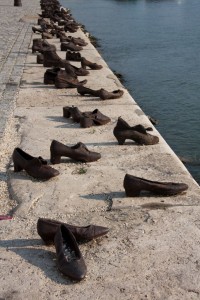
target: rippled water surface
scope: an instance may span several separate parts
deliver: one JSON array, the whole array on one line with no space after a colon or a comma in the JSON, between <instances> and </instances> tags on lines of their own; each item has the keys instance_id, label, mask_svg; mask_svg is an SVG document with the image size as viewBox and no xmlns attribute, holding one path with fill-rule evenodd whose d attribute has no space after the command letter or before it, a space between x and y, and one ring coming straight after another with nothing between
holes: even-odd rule
<instances>
[{"instance_id":1,"label":"rippled water surface","mask_svg":"<svg viewBox=\"0 0 200 300\"><path fill-rule=\"evenodd\" d=\"M130 93L146 114L150 115L159 120L157 128L175 152L193 163L186 165L197 181L200 182L200 84L200 0L62 0L61 3L66 7L70 8L75 19L85 25L88 31L93 35L98 38L101 46L100 51L110 68L122 74L125 80L124 85L129 89Z\"/></svg>"}]
</instances>

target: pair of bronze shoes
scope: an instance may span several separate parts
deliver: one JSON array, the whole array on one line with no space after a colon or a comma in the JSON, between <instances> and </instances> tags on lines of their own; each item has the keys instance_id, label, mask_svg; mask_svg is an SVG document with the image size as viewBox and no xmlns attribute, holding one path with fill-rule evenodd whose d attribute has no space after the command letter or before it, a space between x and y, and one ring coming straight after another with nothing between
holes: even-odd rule
<instances>
[{"instance_id":1,"label":"pair of bronze shoes","mask_svg":"<svg viewBox=\"0 0 200 300\"><path fill-rule=\"evenodd\" d=\"M120 117L119 117L116 125L113 131L113 133L117 140L120 146L124 144L126 139L129 139L140 145L153 145L158 143L160 139L156 136L152 135L147 132L153 130L150 127L146 128L142 125L141 124L134 126L131 127L127 122Z\"/></svg>"},{"instance_id":2,"label":"pair of bronze shoes","mask_svg":"<svg viewBox=\"0 0 200 300\"><path fill-rule=\"evenodd\" d=\"M64 107L63 108L63 117L68 118L72 118L74 122L79 123L82 128L88 128L95 125L97 126L104 125L111 121L111 119L103 114L97 109L91 112L81 112L77 107L71 106L73 107L66 106Z\"/></svg>"},{"instance_id":3,"label":"pair of bronze shoes","mask_svg":"<svg viewBox=\"0 0 200 300\"><path fill-rule=\"evenodd\" d=\"M77 242L82 241L89 241L95 239L108 233L109 229L105 227L95 225L91 225L83 227L76 226L54 220L43 218L39 218L37 224L37 231L41 238L47 245L54 244L56 249L57 261L58 269L66 276L67 276L73 280L79 281L83 279L86 275L87 269L84 259L80 250Z\"/></svg>"},{"instance_id":4,"label":"pair of bronze shoes","mask_svg":"<svg viewBox=\"0 0 200 300\"><path fill-rule=\"evenodd\" d=\"M50 160L52 164L59 164L61 161L61 157L67 157L77 161L86 162L93 162L99 160L101 157L100 153L94 152L89 150L84 143L80 142L75 145L70 147L70 146L65 145L60 142L53 140L50 147L50 153L51 157Z\"/></svg>"},{"instance_id":5,"label":"pair of bronze shoes","mask_svg":"<svg viewBox=\"0 0 200 300\"><path fill-rule=\"evenodd\" d=\"M126 174L124 178L123 187L124 185L125 192L127 197L135 197L139 196L142 191L147 192L149 192L156 195L165 196L171 196L175 195L180 194L188 189L188 185L184 183L164 182L153 181L138 177L128 174Z\"/></svg>"},{"instance_id":6,"label":"pair of bronze shoes","mask_svg":"<svg viewBox=\"0 0 200 300\"><path fill-rule=\"evenodd\" d=\"M79 86L78 88L77 86L77 92L81 95L86 95L98 97L102 99L102 100L115 99L122 97L123 93L124 93L123 90L118 89L111 92L109 92L106 90L102 88L98 90L94 90L83 86Z\"/></svg>"}]
</instances>

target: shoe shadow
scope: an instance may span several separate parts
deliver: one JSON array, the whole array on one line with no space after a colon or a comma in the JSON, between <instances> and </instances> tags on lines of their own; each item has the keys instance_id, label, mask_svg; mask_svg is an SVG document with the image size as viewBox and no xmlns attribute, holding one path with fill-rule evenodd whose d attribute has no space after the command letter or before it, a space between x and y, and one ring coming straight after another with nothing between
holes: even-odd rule
<instances>
[{"instance_id":1,"label":"shoe shadow","mask_svg":"<svg viewBox=\"0 0 200 300\"><path fill-rule=\"evenodd\" d=\"M93 98L95 97L90 97L82 99L87 102L88 101L95 101L99 102L100 101L104 101L100 98L98 97Z\"/></svg>"},{"instance_id":2,"label":"shoe shadow","mask_svg":"<svg viewBox=\"0 0 200 300\"><path fill-rule=\"evenodd\" d=\"M36 88L51 89L55 89L55 86L51 85L45 85L40 82L24 82L21 84L21 88L25 89L30 88L31 85L31 88L35 89Z\"/></svg>"},{"instance_id":3,"label":"shoe shadow","mask_svg":"<svg viewBox=\"0 0 200 300\"><path fill-rule=\"evenodd\" d=\"M59 94L58 97L64 97L67 98L65 97L75 98L79 97L79 94ZM73 88L69 88L68 90L72 89Z\"/></svg>"},{"instance_id":4,"label":"shoe shadow","mask_svg":"<svg viewBox=\"0 0 200 300\"><path fill-rule=\"evenodd\" d=\"M16 239L12 240L5 240L0 242L0 248L6 248L7 251L12 251L17 255L21 257L28 263L42 270L43 273L50 279L55 282L59 284L66 285L70 285L76 283L65 277L63 277L61 273L57 270L56 263L56 255L55 248L49 247L49 250L43 249L44 245L41 240L37 239Z\"/></svg>"},{"instance_id":5,"label":"shoe shadow","mask_svg":"<svg viewBox=\"0 0 200 300\"><path fill-rule=\"evenodd\" d=\"M5 182L6 184L7 180L7 172L0 172L0 180L1 182Z\"/></svg>"},{"instance_id":6,"label":"shoe shadow","mask_svg":"<svg viewBox=\"0 0 200 300\"><path fill-rule=\"evenodd\" d=\"M12 170L10 170L9 176L9 180L15 179L16 181L16 179L25 181L26 180L34 182L32 183L37 182L44 182L53 180L57 177L53 177L49 179L45 179L35 178L31 176L23 170L19 172L15 172ZM44 159L46 160L48 165L53 167L53 168L55 167L51 164L50 159ZM13 168L12 164L10 167Z\"/></svg>"},{"instance_id":7,"label":"shoe shadow","mask_svg":"<svg viewBox=\"0 0 200 300\"><path fill-rule=\"evenodd\" d=\"M124 198L125 196L125 192L111 192L109 193L102 193L92 194L82 195L80 196L86 199L96 200L107 201L110 199L114 199L113 198L117 199L120 198Z\"/></svg>"},{"instance_id":8,"label":"shoe shadow","mask_svg":"<svg viewBox=\"0 0 200 300\"><path fill-rule=\"evenodd\" d=\"M133 199L137 197L127 197L124 190L124 192L118 192L102 193L92 194L82 195L80 196L86 199L106 201L110 200L114 198L116 199L127 198L131 198ZM169 198L169 196L161 195L157 195L147 191L141 191L140 195L136 198L150 198L152 197L157 199L164 198ZM145 207L145 203L141 205L141 207ZM149 203L146 203L147 207L148 207ZM162 205L165 206L165 204ZM169 204L166 205L169 206Z\"/></svg>"},{"instance_id":9,"label":"shoe shadow","mask_svg":"<svg viewBox=\"0 0 200 300\"><path fill-rule=\"evenodd\" d=\"M27 174L24 170L23 170L19 172L14 172L13 170L9 170L9 175L10 179L15 179L26 180L37 181L39 180L35 179ZM10 168L13 168L13 165L10 165Z\"/></svg>"},{"instance_id":10,"label":"shoe shadow","mask_svg":"<svg viewBox=\"0 0 200 300\"><path fill-rule=\"evenodd\" d=\"M55 122L59 122L64 124L62 125L54 126L57 128L71 128L69 129L73 128L71 129L76 128L80 128L80 124L75 122L73 122L73 120L69 118L69 119L63 117L51 116L47 116L46 118L51 121Z\"/></svg>"},{"instance_id":11,"label":"shoe shadow","mask_svg":"<svg viewBox=\"0 0 200 300\"><path fill-rule=\"evenodd\" d=\"M123 145L119 145L117 141L116 142L112 141L114 142L109 142L95 143L96 142L92 143L87 143L87 146L109 146L116 145L114 146L118 145L116 146L121 147L129 145L132 147L138 147L138 145L132 142L127 142ZM140 144L139 146L141 146Z\"/></svg>"},{"instance_id":12,"label":"shoe shadow","mask_svg":"<svg viewBox=\"0 0 200 300\"><path fill-rule=\"evenodd\" d=\"M64 164L64 163L76 165L81 167L82 166L87 165L87 163L71 159L72 158L63 158L62 156L60 164ZM54 164L51 165L56 168L56 164L52 165Z\"/></svg>"},{"instance_id":13,"label":"shoe shadow","mask_svg":"<svg viewBox=\"0 0 200 300\"><path fill-rule=\"evenodd\" d=\"M46 116L47 119L51 121L63 123L66 121L64 120L69 120L61 116Z\"/></svg>"}]
</instances>

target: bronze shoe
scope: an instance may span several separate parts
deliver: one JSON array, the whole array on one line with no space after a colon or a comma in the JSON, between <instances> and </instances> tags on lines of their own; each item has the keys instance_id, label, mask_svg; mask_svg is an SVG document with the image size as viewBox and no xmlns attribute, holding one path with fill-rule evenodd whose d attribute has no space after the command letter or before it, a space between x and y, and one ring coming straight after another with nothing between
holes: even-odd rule
<instances>
[{"instance_id":1,"label":"bronze shoe","mask_svg":"<svg viewBox=\"0 0 200 300\"><path fill-rule=\"evenodd\" d=\"M69 50L74 51L80 51L84 49L80 46L74 44L73 42L65 43L62 42L61 45L61 51L65 51Z\"/></svg>"},{"instance_id":2,"label":"bronze shoe","mask_svg":"<svg viewBox=\"0 0 200 300\"><path fill-rule=\"evenodd\" d=\"M47 50L43 52L44 58L43 66L46 67L58 67L63 68L69 63L65 60L61 59L57 53L55 52L57 51L48 50L47 48Z\"/></svg>"},{"instance_id":3,"label":"bronze shoe","mask_svg":"<svg viewBox=\"0 0 200 300\"><path fill-rule=\"evenodd\" d=\"M14 6L20 7L21 5L22 7L22 3L21 0L14 0Z\"/></svg>"},{"instance_id":4,"label":"bronze shoe","mask_svg":"<svg viewBox=\"0 0 200 300\"><path fill-rule=\"evenodd\" d=\"M80 119L80 126L84 128L87 128L92 126L95 125L97 126L104 125L111 121L111 119L103 114L97 109L96 108L93 112L89 113L83 113L81 118Z\"/></svg>"},{"instance_id":5,"label":"bronze shoe","mask_svg":"<svg viewBox=\"0 0 200 300\"><path fill-rule=\"evenodd\" d=\"M14 164L14 172L19 172L22 170L24 170L31 176L38 179L47 180L58 175L59 175L59 171L58 171L51 167L47 165L47 162L41 157L34 157L25 152L21 149L19 148L15 148L12 156Z\"/></svg>"},{"instance_id":6,"label":"bronze shoe","mask_svg":"<svg viewBox=\"0 0 200 300\"><path fill-rule=\"evenodd\" d=\"M98 226L98 225L79 226L72 225L54 220L45 218L39 218L37 224L37 231L40 236L44 242L48 245L53 244L55 235L58 228L61 224L65 225L72 233L75 237L77 241L82 241L84 240L89 241L91 240L107 234L109 230L107 227Z\"/></svg>"},{"instance_id":7,"label":"bronze shoe","mask_svg":"<svg viewBox=\"0 0 200 300\"><path fill-rule=\"evenodd\" d=\"M89 71L85 70L86 69L76 67L72 65L66 60L60 58L56 52L57 51L52 51L47 49L47 50L43 52L44 57L43 64L44 67L56 67L65 68L66 73L74 77L79 76L85 76L89 74Z\"/></svg>"},{"instance_id":8,"label":"bronze shoe","mask_svg":"<svg viewBox=\"0 0 200 300\"><path fill-rule=\"evenodd\" d=\"M124 94L123 90L117 89L119 90L115 90L111 92L108 92L108 91L104 89L100 89L100 93L99 96L102 100L115 99L122 97L123 93Z\"/></svg>"},{"instance_id":9,"label":"bronze shoe","mask_svg":"<svg viewBox=\"0 0 200 300\"><path fill-rule=\"evenodd\" d=\"M37 61L36 59L37 64L43 64L44 57L43 54L39 53L41 54L37 54Z\"/></svg>"},{"instance_id":10,"label":"bronze shoe","mask_svg":"<svg viewBox=\"0 0 200 300\"><path fill-rule=\"evenodd\" d=\"M99 97L100 91L101 90L94 90L87 87L79 86L81 87L77 87L77 92L81 95L91 95L97 97Z\"/></svg>"},{"instance_id":11,"label":"bronze shoe","mask_svg":"<svg viewBox=\"0 0 200 300\"><path fill-rule=\"evenodd\" d=\"M112 92L109 92L102 88L98 90L95 90L85 87L82 86L77 88L78 93L82 95L92 95L96 97L100 97L102 100L113 99L120 98L123 94L124 92L121 90L116 90Z\"/></svg>"},{"instance_id":12,"label":"bronze shoe","mask_svg":"<svg viewBox=\"0 0 200 300\"><path fill-rule=\"evenodd\" d=\"M85 42L85 40L79 37L77 38L70 36L67 37L71 40L69 41L73 42L75 45L82 46L87 46L88 44L89 43Z\"/></svg>"},{"instance_id":13,"label":"bronze shoe","mask_svg":"<svg viewBox=\"0 0 200 300\"><path fill-rule=\"evenodd\" d=\"M124 181L123 185L125 189L126 196L129 197L135 197L140 195L141 191L147 191L157 195L168 196L176 195L181 193L188 189L188 185L183 183L163 182L152 181L138 177L129 174L125 174Z\"/></svg>"},{"instance_id":14,"label":"bronze shoe","mask_svg":"<svg viewBox=\"0 0 200 300\"><path fill-rule=\"evenodd\" d=\"M93 63L89 61L83 57L81 59L81 64L82 68L85 68L85 70L87 66L88 67L93 70L97 70L102 69L102 65L99 65L95 63Z\"/></svg>"},{"instance_id":15,"label":"bronze shoe","mask_svg":"<svg viewBox=\"0 0 200 300\"><path fill-rule=\"evenodd\" d=\"M53 39L53 35L51 33L47 32L43 32L42 35L42 39Z\"/></svg>"},{"instance_id":16,"label":"bronze shoe","mask_svg":"<svg viewBox=\"0 0 200 300\"><path fill-rule=\"evenodd\" d=\"M87 80L79 81L75 75L75 77L70 75L64 70L60 70L57 74L55 78L55 87L58 88L77 88L79 85L83 85L87 83Z\"/></svg>"},{"instance_id":17,"label":"bronze shoe","mask_svg":"<svg viewBox=\"0 0 200 300\"><path fill-rule=\"evenodd\" d=\"M75 52L67 51L66 54L66 60L77 61L81 61L81 54L79 52Z\"/></svg>"},{"instance_id":18,"label":"bronze shoe","mask_svg":"<svg viewBox=\"0 0 200 300\"><path fill-rule=\"evenodd\" d=\"M70 230L64 225L60 225L57 230L56 234L55 235L54 242L56 250L57 260L58 270L59 268L60 272L74 280L80 281L81 280L85 277L87 270L83 257L79 249L78 245L74 236Z\"/></svg>"},{"instance_id":19,"label":"bronze shoe","mask_svg":"<svg viewBox=\"0 0 200 300\"><path fill-rule=\"evenodd\" d=\"M33 33L40 32L38 33L43 33L44 30L40 28L38 28L34 26L32 26L32 29Z\"/></svg>"},{"instance_id":20,"label":"bronze shoe","mask_svg":"<svg viewBox=\"0 0 200 300\"><path fill-rule=\"evenodd\" d=\"M62 69L58 68L54 68L50 69L47 69L44 74L44 84L55 84L55 79L57 75L57 73Z\"/></svg>"},{"instance_id":21,"label":"bronze shoe","mask_svg":"<svg viewBox=\"0 0 200 300\"><path fill-rule=\"evenodd\" d=\"M119 116L118 121L113 131L113 133L117 140L120 146L124 144L126 139L128 139L132 140L136 143L140 145L153 145L158 143L159 142L159 138L157 136L151 135L148 132L147 134L147 129L149 130L150 128L145 129L144 126L140 125L141 124L131 127L120 117Z\"/></svg>"},{"instance_id":22,"label":"bronze shoe","mask_svg":"<svg viewBox=\"0 0 200 300\"><path fill-rule=\"evenodd\" d=\"M45 51L47 50L52 51L56 51L56 47L53 45L49 44L46 40L40 39L33 39L32 52L33 53L37 52L36 51L41 53L41 54Z\"/></svg>"},{"instance_id":23,"label":"bronze shoe","mask_svg":"<svg viewBox=\"0 0 200 300\"><path fill-rule=\"evenodd\" d=\"M67 32L74 33L78 30L78 26L71 24L72 25L68 24L64 26L64 30Z\"/></svg>"},{"instance_id":24,"label":"bronze shoe","mask_svg":"<svg viewBox=\"0 0 200 300\"><path fill-rule=\"evenodd\" d=\"M64 107L63 108L63 117L68 118L72 117L73 121L79 123L80 121L80 126L84 128L86 128L90 127L94 125L104 125L111 121L112 120L108 117L104 115L97 109L91 112L89 111L85 112L81 112L77 107L71 106L73 107L66 106Z\"/></svg>"},{"instance_id":25,"label":"bronze shoe","mask_svg":"<svg viewBox=\"0 0 200 300\"><path fill-rule=\"evenodd\" d=\"M75 66L70 64L71 63L66 63L65 65L65 69L66 73L72 76L72 77L81 76L87 76L89 73L89 71L82 68L83 67L79 68Z\"/></svg>"},{"instance_id":26,"label":"bronze shoe","mask_svg":"<svg viewBox=\"0 0 200 300\"><path fill-rule=\"evenodd\" d=\"M75 106L69 107L70 106L67 106L63 107L63 117L68 118L72 117L73 121L77 123L79 123L81 118L83 114L78 108L79 107L73 107Z\"/></svg>"},{"instance_id":27,"label":"bronze shoe","mask_svg":"<svg viewBox=\"0 0 200 300\"><path fill-rule=\"evenodd\" d=\"M57 164L61 162L61 156L68 157L74 160L85 162L93 162L99 160L101 157L100 153L89 151L87 147L82 143L80 142L75 145L71 147L65 145L55 140L53 140L50 147L50 152L51 158L50 160L52 164Z\"/></svg>"}]
</instances>

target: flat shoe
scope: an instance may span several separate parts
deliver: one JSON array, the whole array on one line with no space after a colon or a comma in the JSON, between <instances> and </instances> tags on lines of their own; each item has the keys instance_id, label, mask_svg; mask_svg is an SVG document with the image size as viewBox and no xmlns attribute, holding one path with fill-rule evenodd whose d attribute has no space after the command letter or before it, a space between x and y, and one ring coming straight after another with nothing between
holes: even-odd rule
<instances>
[{"instance_id":1,"label":"flat shoe","mask_svg":"<svg viewBox=\"0 0 200 300\"><path fill-rule=\"evenodd\" d=\"M59 268L60 272L74 280L80 281L81 280L85 277L87 270L83 257L79 249L78 245L74 236L70 230L64 225L60 225L57 230L56 234L55 235L54 242L56 250L57 260L58 270Z\"/></svg>"},{"instance_id":2,"label":"flat shoe","mask_svg":"<svg viewBox=\"0 0 200 300\"><path fill-rule=\"evenodd\" d=\"M108 233L109 229L106 227L95 225L81 226L83 227L79 226L72 225L54 220L45 218L39 218L37 224L37 231L40 236L44 242L48 245L53 243L56 232L58 228L61 224L65 225L73 234L75 237L77 241L87 240L88 241L95 239Z\"/></svg>"},{"instance_id":3,"label":"flat shoe","mask_svg":"<svg viewBox=\"0 0 200 300\"><path fill-rule=\"evenodd\" d=\"M183 192L188 189L188 185L183 183L163 182L152 181L138 177L128 174L126 174L124 178L124 183L123 183L127 197L134 197L139 196L141 191L148 191L154 194L165 196L170 196L179 194Z\"/></svg>"}]
</instances>

